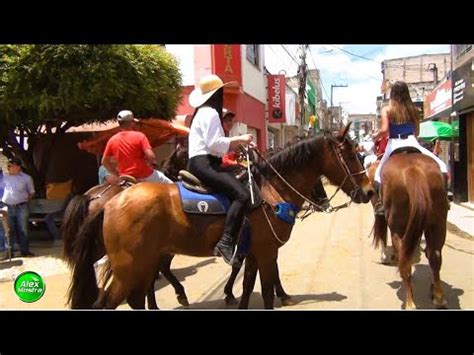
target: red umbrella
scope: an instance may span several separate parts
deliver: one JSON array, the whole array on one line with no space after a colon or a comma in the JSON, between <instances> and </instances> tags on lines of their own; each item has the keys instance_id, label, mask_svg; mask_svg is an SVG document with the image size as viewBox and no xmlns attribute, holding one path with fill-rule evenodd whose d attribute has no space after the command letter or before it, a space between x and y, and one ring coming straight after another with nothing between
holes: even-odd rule
<instances>
[{"instance_id":1,"label":"red umbrella","mask_svg":"<svg viewBox=\"0 0 474 355\"><path fill-rule=\"evenodd\" d=\"M146 119L139 122L138 121L136 130L145 134L150 142L152 147L158 147L174 136L187 136L189 133L189 128L185 126L160 119ZM79 148L86 151L97 155L102 154L109 139L116 133L120 131L119 126L109 129L95 132L93 137L77 144Z\"/></svg>"}]
</instances>

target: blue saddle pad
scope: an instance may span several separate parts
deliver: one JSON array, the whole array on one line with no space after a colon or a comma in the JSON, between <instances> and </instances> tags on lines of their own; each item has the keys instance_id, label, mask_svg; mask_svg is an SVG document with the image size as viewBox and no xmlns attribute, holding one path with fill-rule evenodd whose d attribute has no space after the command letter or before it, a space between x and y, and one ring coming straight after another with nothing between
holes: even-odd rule
<instances>
[{"instance_id":1,"label":"blue saddle pad","mask_svg":"<svg viewBox=\"0 0 474 355\"><path fill-rule=\"evenodd\" d=\"M217 215L222 214L226 214L230 206L230 201L225 195L217 193L215 194L202 194L191 191L187 189L183 186L182 182L177 182L181 200L183 211L187 213L204 214Z\"/></svg>"}]
</instances>

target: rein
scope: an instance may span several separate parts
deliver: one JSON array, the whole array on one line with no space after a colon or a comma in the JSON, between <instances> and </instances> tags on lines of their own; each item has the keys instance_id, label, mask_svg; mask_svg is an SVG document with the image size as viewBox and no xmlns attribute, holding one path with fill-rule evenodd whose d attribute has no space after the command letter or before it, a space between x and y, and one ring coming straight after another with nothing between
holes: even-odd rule
<instances>
[{"instance_id":1,"label":"rein","mask_svg":"<svg viewBox=\"0 0 474 355\"><path fill-rule=\"evenodd\" d=\"M338 143L331 139L331 146L339 163L344 171L346 176L328 201L329 204L331 201L346 182L348 177L355 187L350 193L350 200L343 204L336 206L330 206L326 208L320 205L303 195L282 176L269 161L259 150L256 146L252 148L257 154L271 169L279 178L282 181L294 192L305 201L309 203L312 209L313 210L307 210L301 218L303 220L318 209L329 213L338 211L340 209L348 207L353 201L360 188L353 177L367 173L365 169L356 173L352 173L344 160L340 149L344 143ZM277 235L264 206L266 204L270 206L273 209L271 205L264 200L261 206L268 224L269 225L275 239L282 245L288 241L282 241Z\"/></svg>"}]
</instances>

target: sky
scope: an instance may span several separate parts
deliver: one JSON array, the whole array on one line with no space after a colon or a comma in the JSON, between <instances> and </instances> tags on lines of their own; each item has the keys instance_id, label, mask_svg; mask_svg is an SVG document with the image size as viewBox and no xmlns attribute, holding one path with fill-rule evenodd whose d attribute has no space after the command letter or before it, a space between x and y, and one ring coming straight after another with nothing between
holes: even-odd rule
<instances>
[{"instance_id":1,"label":"sky","mask_svg":"<svg viewBox=\"0 0 474 355\"><path fill-rule=\"evenodd\" d=\"M336 106L340 104L345 112L351 114L376 113L376 97L381 94L380 90L382 81L381 64L383 60L424 54L441 53L450 53L450 45L310 45L306 61L309 69L319 68L323 87L323 97L330 105L331 85L347 85L349 87L333 88L333 104ZM288 77L296 75L298 66L296 62L300 61L298 45L274 45L265 45L265 65L271 74L278 74L281 70L285 70Z\"/></svg>"}]
</instances>

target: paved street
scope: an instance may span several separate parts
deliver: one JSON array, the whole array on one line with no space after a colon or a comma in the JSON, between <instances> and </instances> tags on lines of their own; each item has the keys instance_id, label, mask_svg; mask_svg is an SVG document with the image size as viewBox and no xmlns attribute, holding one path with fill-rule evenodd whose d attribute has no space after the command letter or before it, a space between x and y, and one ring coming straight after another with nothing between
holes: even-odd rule
<instances>
[{"instance_id":1,"label":"paved street","mask_svg":"<svg viewBox=\"0 0 474 355\"><path fill-rule=\"evenodd\" d=\"M285 289L298 303L293 306L280 309L402 309L404 293L401 287L401 279L395 266L387 266L379 263L380 252L372 247L372 237L368 238L373 222L370 205L353 205L334 214L314 214L302 222L298 221L288 244L280 249L279 263L282 282ZM230 267L217 258L200 258L177 256L172 264L174 272L185 288L192 308L215 309L226 309L223 299L223 288L230 273ZM457 236L448 232L446 244L443 250L443 262L441 276L450 309L474 309L474 240ZM20 302L14 293L11 281L0 282L0 309L66 309L66 291L69 284L69 274L58 258L48 258L54 260L53 266L58 271L50 270L45 277L47 287L45 296L36 303L28 304ZM413 269L414 296L418 308L432 308L429 295L430 271L425 255L421 252ZM163 309L181 308L176 299L173 290L163 278L156 283L156 295L159 307ZM259 278L250 302L250 308L263 308L263 303L260 294ZM243 269L235 284L234 295L240 297ZM23 270L37 258L24 260ZM344 197L338 195L335 204L345 202ZM37 261L33 270L42 271ZM276 299L275 308L281 308L280 301ZM129 309L128 305L122 304L119 309ZM327 187L328 193L333 191L333 187ZM0 275L7 270L0 267Z\"/></svg>"}]
</instances>

